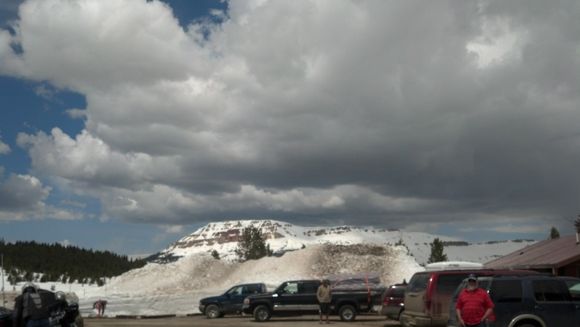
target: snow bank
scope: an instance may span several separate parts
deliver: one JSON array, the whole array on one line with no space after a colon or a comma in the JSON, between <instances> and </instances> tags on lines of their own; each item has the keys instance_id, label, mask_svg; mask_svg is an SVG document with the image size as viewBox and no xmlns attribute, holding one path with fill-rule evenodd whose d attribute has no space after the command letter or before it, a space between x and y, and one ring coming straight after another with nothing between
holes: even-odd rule
<instances>
[{"instance_id":1,"label":"snow bank","mask_svg":"<svg viewBox=\"0 0 580 327\"><path fill-rule=\"evenodd\" d=\"M197 304L202 297L220 294L235 284L254 282L264 282L270 291L285 280L312 278L323 278L330 275L372 272L377 273L385 286L409 278L417 271L423 270L403 247L385 247L357 245L352 246L316 245L300 250L289 252L280 257L267 257L242 263L234 263L214 259L208 255L201 254L188 256L170 264L150 264L112 279L106 287L94 288L81 301L81 307L86 308L99 298L104 298L108 300L106 315L121 315L185 314L198 312Z\"/></svg>"}]
</instances>

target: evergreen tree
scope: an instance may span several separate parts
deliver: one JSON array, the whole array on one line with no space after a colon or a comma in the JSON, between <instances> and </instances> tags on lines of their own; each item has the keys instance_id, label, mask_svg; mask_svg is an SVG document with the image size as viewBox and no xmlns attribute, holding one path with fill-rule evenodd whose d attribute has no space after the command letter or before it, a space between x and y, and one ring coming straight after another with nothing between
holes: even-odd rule
<instances>
[{"instance_id":1,"label":"evergreen tree","mask_svg":"<svg viewBox=\"0 0 580 327\"><path fill-rule=\"evenodd\" d=\"M4 253L4 263L5 269L8 273L8 281L12 284L25 280L47 281L80 282L105 277L113 277L132 269L144 266L146 262L142 260L130 260L126 257L107 251L98 251L82 249L72 246L65 247L59 244L45 244L33 242L21 242L9 243L0 241L0 253Z\"/></svg>"},{"instance_id":2,"label":"evergreen tree","mask_svg":"<svg viewBox=\"0 0 580 327\"><path fill-rule=\"evenodd\" d=\"M557 227L552 226L551 228L550 235L550 239L556 239L560 237L560 233L559 232L556 228Z\"/></svg>"},{"instance_id":3,"label":"evergreen tree","mask_svg":"<svg viewBox=\"0 0 580 327\"><path fill-rule=\"evenodd\" d=\"M447 256L444 252L444 247L443 243L439 238L435 238L433 242L432 244L431 242L431 253L428 260L428 263L440 262L441 261L446 261L448 260Z\"/></svg>"},{"instance_id":4,"label":"evergreen tree","mask_svg":"<svg viewBox=\"0 0 580 327\"><path fill-rule=\"evenodd\" d=\"M253 260L261 258L265 256L270 256L272 253L268 244L266 244L265 240L261 232L261 230L253 226L249 226L242 231L241 239L238 243L238 247L235 251L241 261Z\"/></svg>"}]
</instances>

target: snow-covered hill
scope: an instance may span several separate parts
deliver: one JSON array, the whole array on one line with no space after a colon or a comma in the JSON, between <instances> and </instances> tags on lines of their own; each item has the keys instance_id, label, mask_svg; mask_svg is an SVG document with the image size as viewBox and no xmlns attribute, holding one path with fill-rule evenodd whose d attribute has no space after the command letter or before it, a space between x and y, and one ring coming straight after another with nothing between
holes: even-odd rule
<instances>
[{"instance_id":1,"label":"snow-covered hill","mask_svg":"<svg viewBox=\"0 0 580 327\"><path fill-rule=\"evenodd\" d=\"M423 269L407 254L407 250L402 246L388 247L357 245L343 246L326 244L309 246L304 249L285 253L282 257L266 257L241 263L215 259L205 253L190 255L173 262L161 264L152 262L142 268L133 270L111 280L105 288L93 289L88 297L81 300L81 305L85 307L99 298L106 298L109 302L107 309L111 315L127 314L138 315L175 314L185 314L198 312L197 305L200 299L207 296L221 294L233 285L250 282L264 282L270 291L285 280L319 278L349 274L373 273L378 274L383 284L387 285L409 279L414 273Z\"/></svg>"},{"instance_id":2,"label":"snow-covered hill","mask_svg":"<svg viewBox=\"0 0 580 327\"><path fill-rule=\"evenodd\" d=\"M421 264L425 263L430 252L430 243L437 237L446 243L445 251L449 260L458 261L486 262L498 256L506 254L529 245L533 241L508 241L471 244L459 239L423 233L374 228L342 226L338 227L302 227L275 220L242 220L210 224L181 239L160 253L160 258L174 258L163 263L152 263L108 280L105 286L60 284L48 283L39 286L47 288L55 286L56 290L75 291L79 297L83 315L90 315L93 301L102 298L108 299L107 315L127 315L186 314L196 312L199 299L206 296L219 294L236 284L250 282L264 282L271 290L286 279L321 278L333 275L365 273L377 273L384 285L400 282L404 279L408 281L415 272L423 270ZM235 252L242 229L251 225L260 228L271 248L278 255L241 263L237 262ZM222 259L217 261L209 254L215 249Z\"/></svg>"},{"instance_id":3,"label":"snow-covered hill","mask_svg":"<svg viewBox=\"0 0 580 327\"><path fill-rule=\"evenodd\" d=\"M237 259L235 251L239 239L244 228L252 225L260 229L275 254L280 254L317 244L338 244L342 245L357 244L392 245L402 242L419 264L426 264L430 251L430 244L437 237L446 243L445 251L449 260L478 262L483 263L531 244L535 241L512 241L477 243L469 243L456 238L417 232L408 232L397 230L380 228L344 226L332 227L303 227L276 220L240 220L211 223L184 237L160 253L160 258L185 257L193 254L210 253L214 250L218 252L221 258L227 261L233 261Z\"/></svg>"}]
</instances>

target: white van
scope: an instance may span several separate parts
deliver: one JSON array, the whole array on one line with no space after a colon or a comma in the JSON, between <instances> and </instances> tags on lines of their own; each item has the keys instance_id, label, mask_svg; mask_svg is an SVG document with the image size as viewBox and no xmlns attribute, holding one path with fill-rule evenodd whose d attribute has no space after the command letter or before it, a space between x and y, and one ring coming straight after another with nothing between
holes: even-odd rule
<instances>
[{"instance_id":1,"label":"white van","mask_svg":"<svg viewBox=\"0 0 580 327\"><path fill-rule=\"evenodd\" d=\"M425 265L425 271L432 271L453 270L472 270L483 269L483 264L479 263L462 261L446 261L442 262L438 262Z\"/></svg>"}]
</instances>

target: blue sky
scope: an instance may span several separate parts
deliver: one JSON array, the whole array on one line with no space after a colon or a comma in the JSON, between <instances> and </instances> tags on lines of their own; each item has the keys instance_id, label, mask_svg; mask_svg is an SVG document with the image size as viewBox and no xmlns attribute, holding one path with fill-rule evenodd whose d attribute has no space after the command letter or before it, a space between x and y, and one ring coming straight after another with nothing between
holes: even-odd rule
<instances>
[{"instance_id":1,"label":"blue sky","mask_svg":"<svg viewBox=\"0 0 580 327\"><path fill-rule=\"evenodd\" d=\"M141 254L154 253L177 239L182 234L162 233L157 225L128 223L119 221L102 221L97 218L100 208L98 201L88 198L79 198L55 189L47 199L47 203L58 206L68 201L83 204L84 214L93 217L76 220L38 219L18 221L0 221L0 237L8 241L27 240L35 240L41 242L63 242L91 248L112 250L124 254ZM0 122L0 140L11 148L10 154L0 156L0 164L4 169L4 174L27 174L30 170L30 158L25 151L16 144L17 133L35 133L39 131L49 133L56 125L68 135L75 135L82 131L84 125L82 119L75 119L66 114L66 110L73 108L86 108L86 100L83 94L63 89L56 88L46 81L32 81L16 77L0 76L0 102L2 106L2 118ZM227 3L217 0L183 1L164 1L173 8L174 15L184 27L195 20L207 17L210 10L226 8ZM23 1L8 1L4 6L0 6L0 26L8 28L9 22L18 18L17 5ZM201 223L183 225L184 233L199 227Z\"/></svg>"},{"instance_id":2,"label":"blue sky","mask_svg":"<svg viewBox=\"0 0 580 327\"><path fill-rule=\"evenodd\" d=\"M0 3L0 237L10 241L31 240L66 243L129 254L152 253L208 222L226 219L274 218L304 225L370 225L439 233L472 241L546 237L554 225L564 234L571 233L571 222L579 212L580 188L580 137L578 35L577 2L547 6L541 1L530 1L525 8L492 2L484 5L412 2L405 3L332 1L109 1L11 0Z\"/></svg>"}]
</instances>

